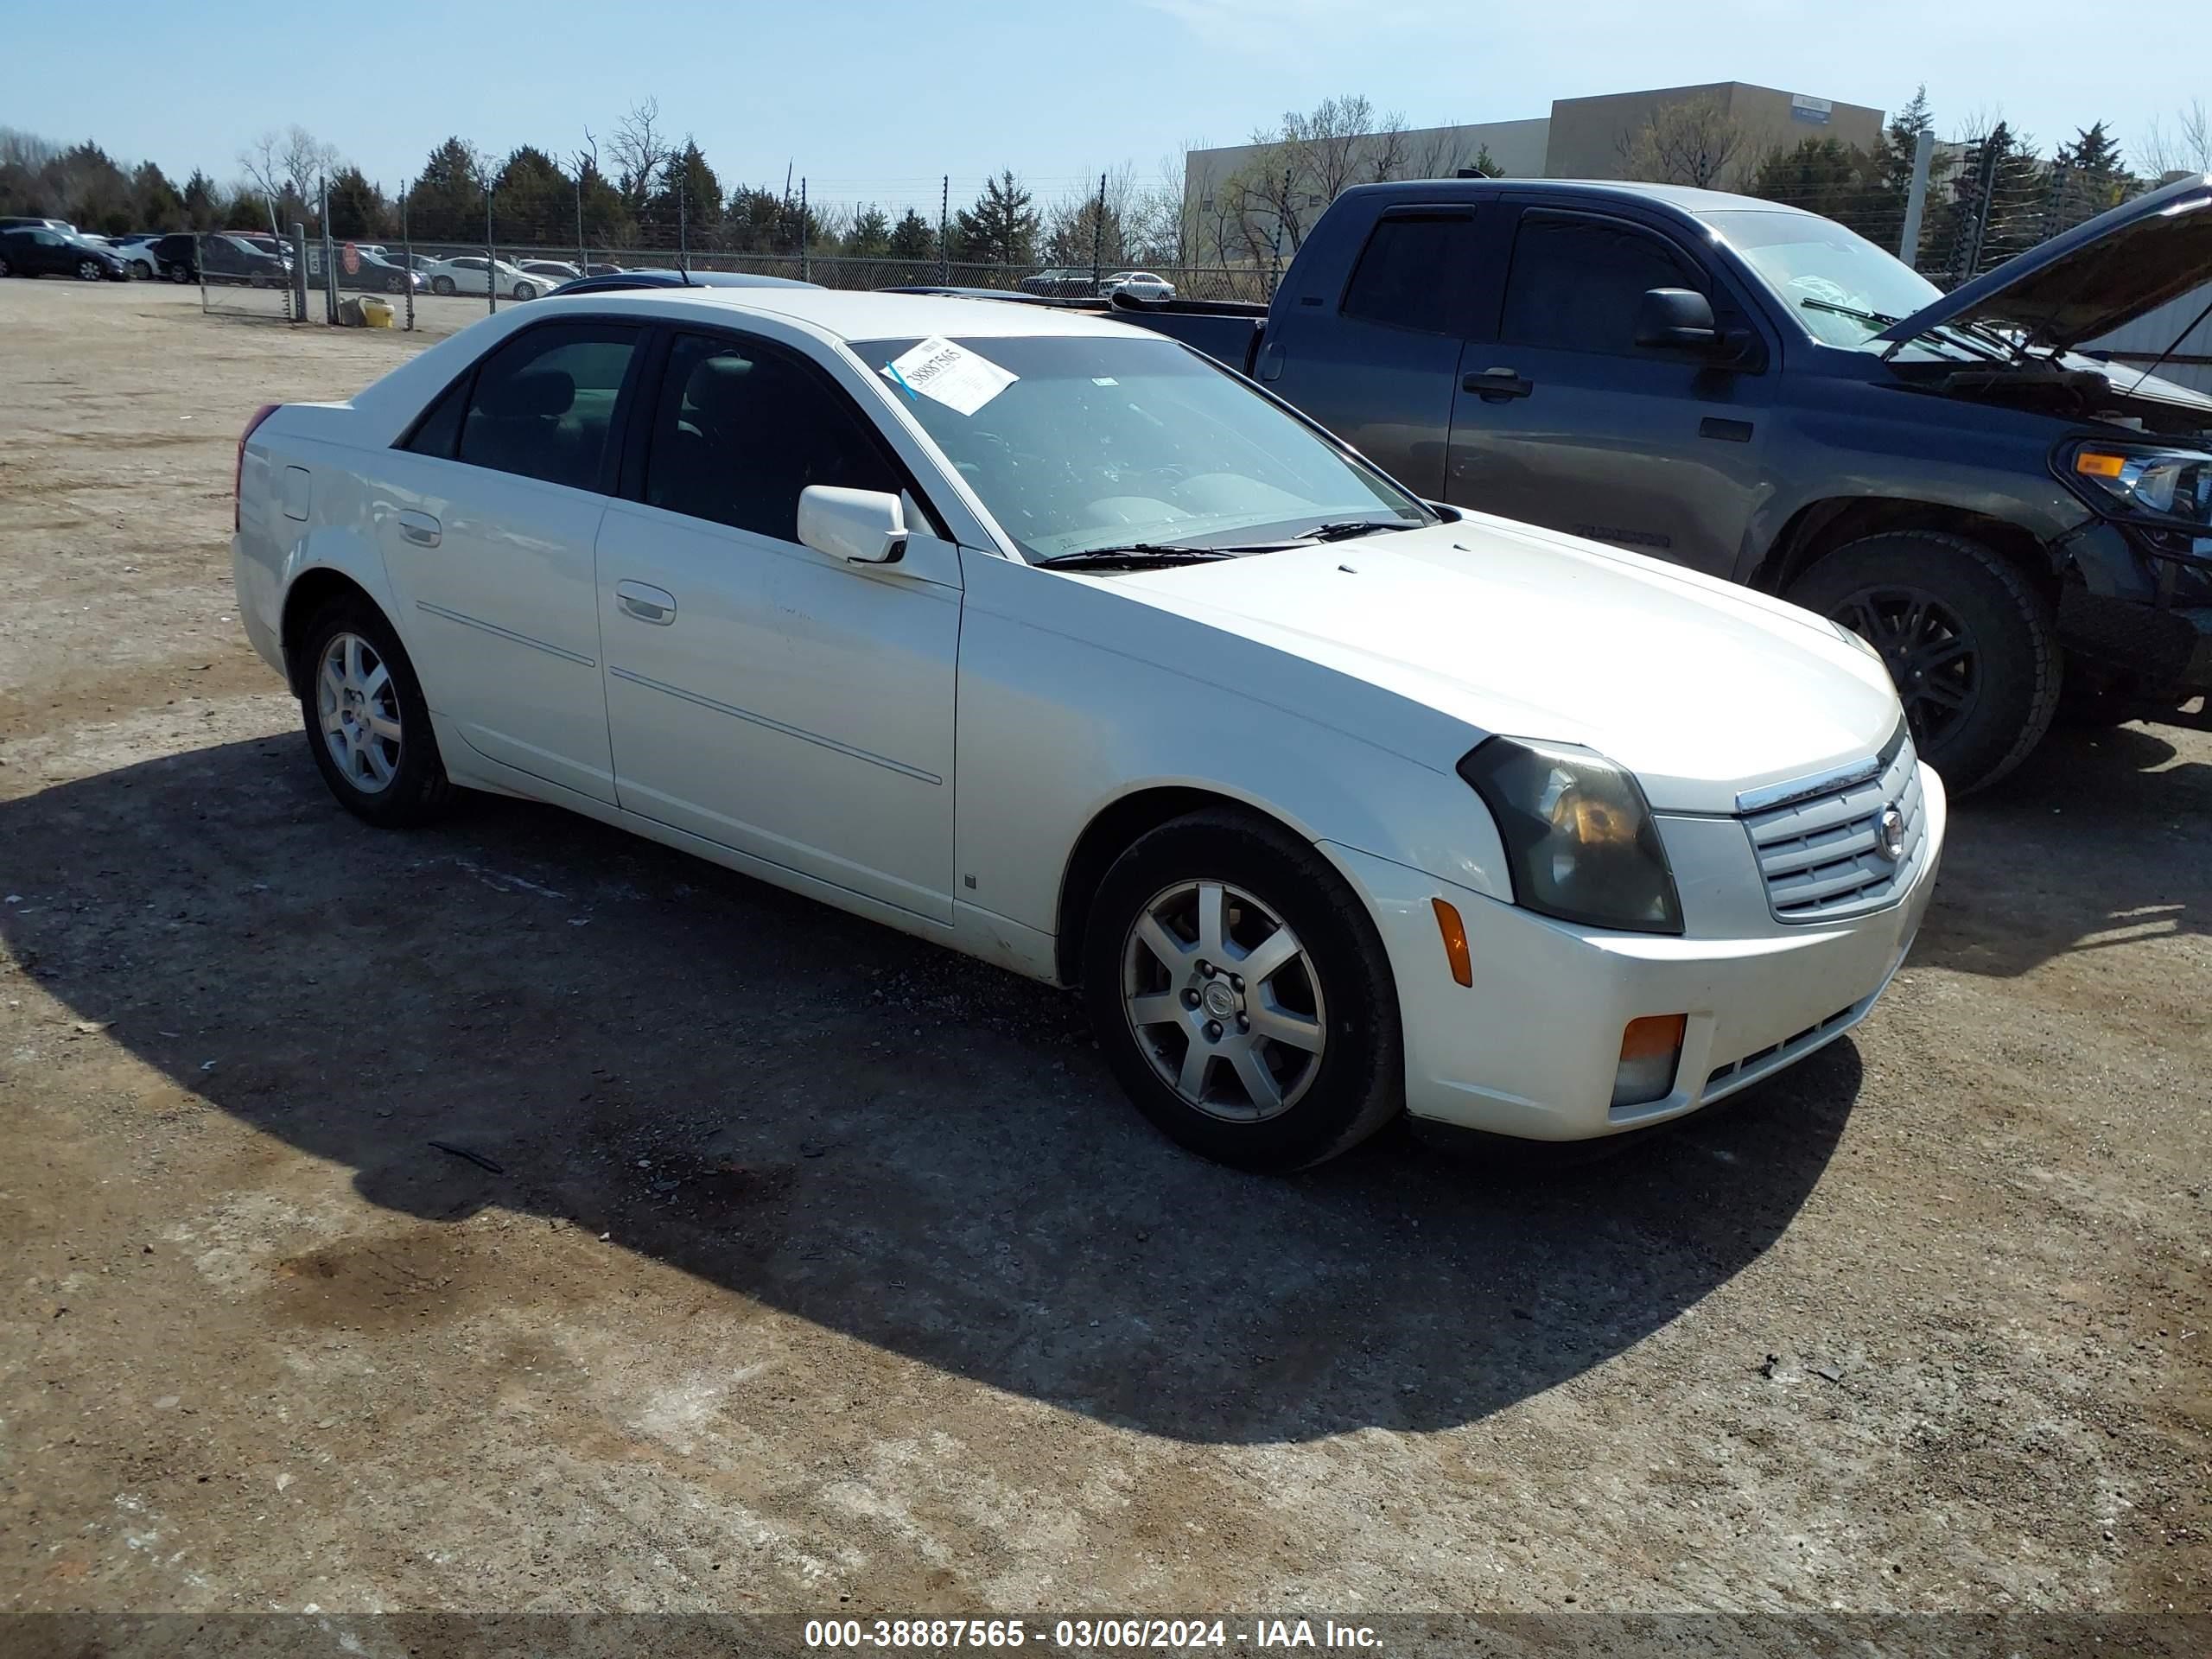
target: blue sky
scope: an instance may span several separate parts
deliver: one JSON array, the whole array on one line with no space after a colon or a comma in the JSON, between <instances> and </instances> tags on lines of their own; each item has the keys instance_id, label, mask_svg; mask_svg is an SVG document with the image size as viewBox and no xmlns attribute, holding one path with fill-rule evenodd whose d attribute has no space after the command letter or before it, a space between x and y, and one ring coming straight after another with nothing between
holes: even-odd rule
<instances>
[{"instance_id":1,"label":"blue sky","mask_svg":"<svg viewBox=\"0 0 2212 1659\"><path fill-rule=\"evenodd\" d=\"M1947 136L1977 111L1996 111L2047 143L2101 117L2128 143L2203 90L2202 54L2158 47L2149 24L2114 36L2077 0L1565 0L1506 5L1462 0L983 0L928 5L846 0L768 5L674 0L625 8L578 0L373 0L369 5L270 5L238 0L111 0L63 6L6 0L9 61L0 122L64 141L94 136L122 159L152 158L180 180L196 165L228 181L255 132L300 122L391 188L454 131L497 155L526 141L563 153L612 128L632 100L654 96L675 132L694 134L725 183L781 178L791 162L820 201L935 201L938 175L950 172L957 206L994 169L1011 165L1047 200L1126 161L1147 181L1185 141L1237 142L1284 110L1356 92L1417 125L1542 116L1554 97L1734 79L1892 110L1924 79Z\"/></svg>"}]
</instances>

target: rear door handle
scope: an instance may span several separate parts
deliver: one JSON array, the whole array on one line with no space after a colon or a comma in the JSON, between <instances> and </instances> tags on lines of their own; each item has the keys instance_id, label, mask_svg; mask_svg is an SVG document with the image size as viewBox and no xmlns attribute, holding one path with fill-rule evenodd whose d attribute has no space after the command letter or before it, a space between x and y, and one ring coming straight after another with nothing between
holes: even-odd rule
<instances>
[{"instance_id":1,"label":"rear door handle","mask_svg":"<svg viewBox=\"0 0 2212 1659\"><path fill-rule=\"evenodd\" d=\"M436 548L442 541L442 528L438 520L430 515L413 511L403 511L398 515L398 523L401 534L410 543L426 548Z\"/></svg>"},{"instance_id":2,"label":"rear door handle","mask_svg":"<svg viewBox=\"0 0 2212 1659\"><path fill-rule=\"evenodd\" d=\"M1463 377L1462 390L1478 395L1485 401L1498 402L1530 396L1535 385L1510 367L1497 366L1478 372L1469 372Z\"/></svg>"},{"instance_id":3,"label":"rear door handle","mask_svg":"<svg viewBox=\"0 0 2212 1659\"><path fill-rule=\"evenodd\" d=\"M674 597L664 590L642 583L626 580L616 583L615 594L619 606L629 616L644 622L662 626L671 624L677 613L677 602Z\"/></svg>"}]
</instances>

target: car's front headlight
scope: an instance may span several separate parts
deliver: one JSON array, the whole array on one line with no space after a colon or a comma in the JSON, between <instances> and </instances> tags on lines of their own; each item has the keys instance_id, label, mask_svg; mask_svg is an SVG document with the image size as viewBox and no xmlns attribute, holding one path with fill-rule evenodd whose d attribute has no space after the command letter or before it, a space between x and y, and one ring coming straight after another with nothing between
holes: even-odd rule
<instances>
[{"instance_id":1,"label":"car's front headlight","mask_svg":"<svg viewBox=\"0 0 2212 1659\"><path fill-rule=\"evenodd\" d=\"M1463 758L1457 770L1490 806L1508 851L1516 904L1580 925L1679 935L1683 925L1677 890L1648 804L1633 774L1590 749L1570 744L1491 737Z\"/></svg>"},{"instance_id":2,"label":"car's front headlight","mask_svg":"<svg viewBox=\"0 0 2212 1659\"><path fill-rule=\"evenodd\" d=\"M2167 445L2118 444L2086 440L2069 446L2059 457L2061 474L2080 495L2103 512L2202 531L2212 523L2212 452Z\"/></svg>"}]
</instances>

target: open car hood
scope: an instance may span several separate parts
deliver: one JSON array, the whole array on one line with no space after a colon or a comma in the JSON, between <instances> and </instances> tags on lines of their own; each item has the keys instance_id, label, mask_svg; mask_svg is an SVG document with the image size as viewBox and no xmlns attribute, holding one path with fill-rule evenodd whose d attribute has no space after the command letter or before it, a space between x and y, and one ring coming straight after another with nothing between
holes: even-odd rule
<instances>
[{"instance_id":1,"label":"open car hood","mask_svg":"<svg viewBox=\"0 0 2212 1659\"><path fill-rule=\"evenodd\" d=\"M2101 337L2164 303L2212 283L2212 175L2185 178L2123 204L1989 270L1887 328L1877 339L1908 341L1945 322L1974 322L2022 330L2031 344L2069 349Z\"/></svg>"}]
</instances>

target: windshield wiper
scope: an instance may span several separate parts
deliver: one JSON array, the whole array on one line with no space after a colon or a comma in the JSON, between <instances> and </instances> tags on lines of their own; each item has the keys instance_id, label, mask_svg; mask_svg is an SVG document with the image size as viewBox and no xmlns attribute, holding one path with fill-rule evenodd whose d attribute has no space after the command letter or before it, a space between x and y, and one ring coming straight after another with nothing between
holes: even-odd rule
<instances>
[{"instance_id":1,"label":"windshield wiper","mask_svg":"<svg viewBox=\"0 0 2212 1659\"><path fill-rule=\"evenodd\" d=\"M1863 309L1841 305L1809 297L1802 297L1797 302L1802 308L1840 315L1885 328L1900 321L1899 318Z\"/></svg>"},{"instance_id":2,"label":"windshield wiper","mask_svg":"<svg viewBox=\"0 0 2212 1659\"><path fill-rule=\"evenodd\" d=\"M1240 550L1213 547L1140 543L1065 552L1031 560L1032 564L1044 568L1090 568L1212 562L1236 556Z\"/></svg>"},{"instance_id":3,"label":"windshield wiper","mask_svg":"<svg viewBox=\"0 0 2212 1659\"><path fill-rule=\"evenodd\" d=\"M1400 522L1361 519L1327 522L1302 532L1299 539L1322 542L1334 542L1388 531L1394 531L1414 527Z\"/></svg>"}]
</instances>

